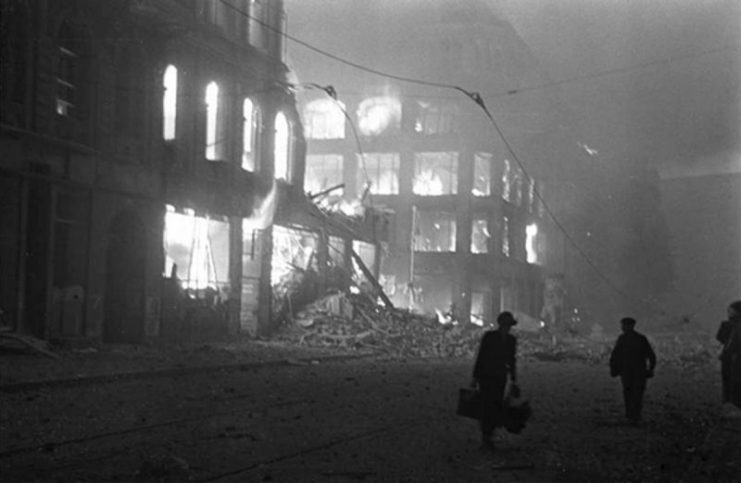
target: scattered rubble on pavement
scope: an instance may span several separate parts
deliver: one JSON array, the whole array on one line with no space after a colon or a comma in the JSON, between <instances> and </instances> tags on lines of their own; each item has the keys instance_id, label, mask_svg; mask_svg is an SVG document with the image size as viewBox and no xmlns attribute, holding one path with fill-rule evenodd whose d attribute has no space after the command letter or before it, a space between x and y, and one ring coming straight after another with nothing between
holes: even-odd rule
<instances>
[{"instance_id":1,"label":"scattered rubble on pavement","mask_svg":"<svg viewBox=\"0 0 741 483\"><path fill-rule=\"evenodd\" d=\"M471 324L441 323L436 316L424 315L397 308L389 308L378 304L365 294L334 293L309 304L285 323L271 339L306 347L339 348L345 350L370 350L391 357L474 357L482 333L489 328ZM580 360L591 363L601 363L607 360L616 336L596 331L588 335L572 334L555 335L543 330L517 330L516 326L514 332L518 339L518 355L522 358L556 361L569 360ZM714 361L717 350L709 334L696 332L688 333L647 334L652 341L661 363L688 365L702 364Z\"/></svg>"}]
</instances>

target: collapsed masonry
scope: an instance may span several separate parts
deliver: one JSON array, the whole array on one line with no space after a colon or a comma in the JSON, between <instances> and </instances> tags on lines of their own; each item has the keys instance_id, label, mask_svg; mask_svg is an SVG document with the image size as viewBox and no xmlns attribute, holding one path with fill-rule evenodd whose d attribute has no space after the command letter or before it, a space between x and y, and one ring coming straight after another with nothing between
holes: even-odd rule
<instances>
[{"instance_id":1,"label":"collapsed masonry","mask_svg":"<svg viewBox=\"0 0 741 483\"><path fill-rule=\"evenodd\" d=\"M480 338L489 327L471 323L459 324L454 321L441 322L436 316L428 316L378 303L372 293L351 293L335 292L313 301L287 318L279 330L273 335L273 339L295 345L307 347L334 348L350 351L365 351L392 358L474 358ZM592 363L606 363L615 337L599 334L563 336L554 339L553 335L545 330L531 331L514 328L514 333L518 338L518 356L522 359L553 361L577 360ZM691 332L649 336L662 364L694 365L715 362L715 346L710 334Z\"/></svg>"}]
</instances>

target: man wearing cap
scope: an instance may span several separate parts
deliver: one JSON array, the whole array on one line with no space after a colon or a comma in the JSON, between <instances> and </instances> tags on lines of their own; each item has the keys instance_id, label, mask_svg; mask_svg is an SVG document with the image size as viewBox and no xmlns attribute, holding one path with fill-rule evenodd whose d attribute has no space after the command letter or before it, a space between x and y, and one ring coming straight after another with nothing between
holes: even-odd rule
<instances>
[{"instance_id":1,"label":"man wearing cap","mask_svg":"<svg viewBox=\"0 0 741 483\"><path fill-rule=\"evenodd\" d=\"M513 384L516 384L516 351L517 339L510 332L510 328L518 323L511 312L506 311L499 314L497 318L498 329L487 331L481 339L474 367L473 374L472 386L478 386L481 396L482 411L480 421L483 447L493 449L492 436L502 410L503 400L508 374Z\"/></svg>"},{"instance_id":2,"label":"man wearing cap","mask_svg":"<svg viewBox=\"0 0 741 483\"><path fill-rule=\"evenodd\" d=\"M623 395L625 407L625 415L632 424L639 424L641 417L642 405L647 379L653 377L654 369L656 365L656 356L647 338L635 330L636 320L627 316L621 320L622 333L618 338L610 358L610 370L613 377L620 376L623 389Z\"/></svg>"}]
</instances>

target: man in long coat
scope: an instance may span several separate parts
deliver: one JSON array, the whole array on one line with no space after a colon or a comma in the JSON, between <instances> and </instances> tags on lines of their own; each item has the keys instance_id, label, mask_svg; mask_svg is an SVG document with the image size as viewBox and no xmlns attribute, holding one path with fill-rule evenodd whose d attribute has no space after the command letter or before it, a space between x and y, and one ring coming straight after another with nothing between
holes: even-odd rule
<instances>
[{"instance_id":1,"label":"man in long coat","mask_svg":"<svg viewBox=\"0 0 741 483\"><path fill-rule=\"evenodd\" d=\"M508 374L513 384L516 384L517 377L516 368L516 347L517 339L509 333L512 326L516 325L517 321L511 312L505 311L497 317L498 329L487 331L481 340L474 367L472 385L477 385L480 391L482 409L480 421L480 426L482 437L482 446L493 449L492 435L495 428L500 421L503 410L503 402Z\"/></svg>"},{"instance_id":2,"label":"man in long coat","mask_svg":"<svg viewBox=\"0 0 741 483\"><path fill-rule=\"evenodd\" d=\"M628 317L621 319L621 328L623 333L619 336L610 358L610 370L613 377L620 376L622 384L626 418L633 424L639 424L641 417L643 400L647 379L653 377L654 369L656 365L656 356L647 338L635 330L636 320Z\"/></svg>"}]
</instances>

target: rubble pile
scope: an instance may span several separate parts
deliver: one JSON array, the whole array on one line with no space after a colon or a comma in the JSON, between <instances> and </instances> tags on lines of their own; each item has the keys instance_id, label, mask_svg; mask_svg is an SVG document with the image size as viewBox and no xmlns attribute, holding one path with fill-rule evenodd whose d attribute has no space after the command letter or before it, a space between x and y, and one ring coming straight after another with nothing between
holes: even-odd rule
<instances>
[{"instance_id":1,"label":"rubble pile","mask_svg":"<svg viewBox=\"0 0 741 483\"><path fill-rule=\"evenodd\" d=\"M360 294L334 293L311 303L288 319L272 338L297 346L369 351L391 357L401 358L428 357L457 358L474 357L481 337L486 328L471 324L440 323L435 316L427 316L402 309L385 307L376 303L369 295ZM606 363L617 335L555 337L545 331L526 331L515 328L514 333L518 338L518 358L548 361L579 361L595 364ZM670 336L658 335L654 337L649 335L661 363L685 365L702 364L714 361L712 342L705 334L674 334Z\"/></svg>"}]
</instances>

